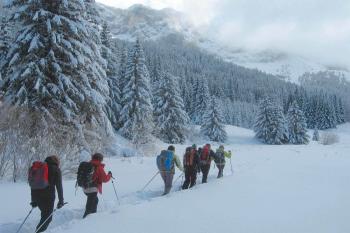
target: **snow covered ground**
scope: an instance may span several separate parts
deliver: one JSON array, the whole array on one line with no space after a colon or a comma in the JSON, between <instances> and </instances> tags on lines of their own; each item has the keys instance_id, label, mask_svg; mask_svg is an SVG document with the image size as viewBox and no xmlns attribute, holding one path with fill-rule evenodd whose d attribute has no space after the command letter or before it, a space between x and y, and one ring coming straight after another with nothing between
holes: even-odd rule
<instances>
[{"instance_id":1,"label":"snow covered ground","mask_svg":"<svg viewBox=\"0 0 350 233\"><path fill-rule=\"evenodd\" d=\"M231 174L229 162L225 170L225 177L220 180L216 179L217 170L212 167L208 184L201 184L190 190L179 191L181 179L174 183L173 192L168 196L160 197L163 187L159 175L143 193L139 191L143 186L156 172L155 157L126 159L116 158L106 159L106 170L111 170L117 179L115 183L122 205L118 205L111 183L105 184L103 194L100 198L98 213L82 219L86 198L80 189L75 195L74 180L65 180L64 185L65 201L70 203L55 213L54 219L47 232L56 233L110 233L114 232L123 233L184 233L188 232L195 233L275 233L350 233L349 211L350 207L350 170L350 124L345 124L335 131L339 136L341 142L327 147L314 142L304 146L271 146L261 144L254 139L252 131L234 127L228 127L229 140L226 145L226 149L231 149L233 153L232 163L235 173ZM30 192L27 184L1 183L0 202L0 233L15 233L18 226L30 209ZM33 232L39 218L39 212L36 208L21 232ZM177 154L182 155L185 146L176 146ZM177 172L176 177L181 173Z\"/></svg>"}]
</instances>

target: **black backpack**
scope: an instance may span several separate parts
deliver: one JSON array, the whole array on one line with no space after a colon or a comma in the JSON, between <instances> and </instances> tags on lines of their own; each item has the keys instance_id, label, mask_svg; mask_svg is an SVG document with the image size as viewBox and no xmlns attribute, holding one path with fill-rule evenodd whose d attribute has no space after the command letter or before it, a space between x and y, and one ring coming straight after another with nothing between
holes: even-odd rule
<instances>
[{"instance_id":1,"label":"black backpack","mask_svg":"<svg viewBox=\"0 0 350 233\"><path fill-rule=\"evenodd\" d=\"M95 168L91 162L81 162L79 165L77 175L77 184L78 186L83 188L96 187L93 177L95 170Z\"/></svg>"},{"instance_id":2,"label":"black backpack","mask_svg":"<svg viewBox=\"0 0 350 233\"><path fill-rule=\"evenodd\" d=\"M215 163L225 163L225 159L224 152L222 151L217 151L215 154L215 155L214 159Z\"/></svg>"}]
</instances>

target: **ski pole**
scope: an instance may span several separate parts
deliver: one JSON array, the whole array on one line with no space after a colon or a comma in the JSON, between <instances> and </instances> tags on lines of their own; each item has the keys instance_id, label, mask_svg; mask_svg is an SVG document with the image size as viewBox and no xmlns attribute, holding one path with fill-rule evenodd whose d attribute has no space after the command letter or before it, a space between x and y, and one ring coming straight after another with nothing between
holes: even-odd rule
<instances>
[{"instance_id":1,"label":"ski pole","mask_svg":"<svg viewBox=\"0 0 350 233\"><path fill-rule=\"evenodd\" d=\"M56 207L51 213L39 227L37 227L36 231L33 233L38 233L45 223L51 218L55 211L56 213L57 209ZM65 202L62 207L67 204L69 203Z\"/></svg>"},{"instance_id":2,"label":"ski pole","mask_svg":"<svg viewBox=\"0 0 350 233\"><path fill-rule=\"evenodd\" d=\"M27 216L26 216L24 220L18 229L16 233L20 232L21 229L25 223L32 212L34 208L32 206L32 208L29 212Z\"/></svg>"},{"instance_id":3,"label":"ski pole","mask_svg":"<svg viewBox=\"0 0 350 233\"><path fill-rule=\"evenodd\" d=\"M184 175L184 173L182 173L176 178L177 179L173 182L176 183L178 179Z\"/></svg>"},{"instance_id":4,"label":"ski pole","mask_svg":"<svg viewBox=\"0 0 350 233\"><path fill-rule=\"evenodd\" d=\"M115 194L118 201L119 206L120 205L120 201L115 187L114 180L115 179L112 175L112 183Z\"/></svg>"},{"instance_id":5,"label":"ski pole","mask_svg":"<svg viewBox=\"0 0 350 233\"><path fill-rule=\"evenodd\" d=\"M233 175L233 170L231 156L230 159L231 172Z\"/></svg>"},{"instance_id":6,"label":"ski pole","mask_svg":"<svg viewBox=\"0 0 350 233\"><path fill-rule=\"evenodd\" d=\"M142 193L146 187L151 183L160 172L159 170L150 180L141 190Z\"/></svg>"}]
</instances>

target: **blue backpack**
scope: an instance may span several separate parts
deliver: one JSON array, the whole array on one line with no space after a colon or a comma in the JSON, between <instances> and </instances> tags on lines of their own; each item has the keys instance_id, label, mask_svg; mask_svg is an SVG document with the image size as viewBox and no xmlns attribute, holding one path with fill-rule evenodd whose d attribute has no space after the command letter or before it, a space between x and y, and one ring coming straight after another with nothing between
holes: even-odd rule
<instances>
[{"instance_id":1,"label":"blue backpack","mask_svg":"<svg viewBox=\"0 0 350 233\"><path fill-rule=\"evenodd\" d=\"M173 169L174 165L173 161L174 155L175 154L171 151L167 150L163 150L160 155L157 156L157 166L160 171L171 171Z\"/></svg>"}]
</instances>

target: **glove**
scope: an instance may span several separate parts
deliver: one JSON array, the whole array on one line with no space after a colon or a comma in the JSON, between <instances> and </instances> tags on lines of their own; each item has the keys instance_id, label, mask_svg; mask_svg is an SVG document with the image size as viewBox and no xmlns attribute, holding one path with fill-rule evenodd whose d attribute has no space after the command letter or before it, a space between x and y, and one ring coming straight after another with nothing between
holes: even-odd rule
<instances>
[{"instance_id":1,"label":"glove","mask_svg":"<svg viewBox=\"0 0 350 233\"><path fill-rule=\"evenodd\" d=\"M34 208L38 206L37 202L32 202L29 204L33 207L31 208Z\"/></svg>"},{"instance_id":2,"label":"glove","mask_svg":"<svg viewBox=\"0 0 350 233\"><path fill-rule=\"evenodd\" d=\"M59 209L63 207L64 206L64 202L59 201L57 205L57 209Z\"/></svg>"}]
</instances>

